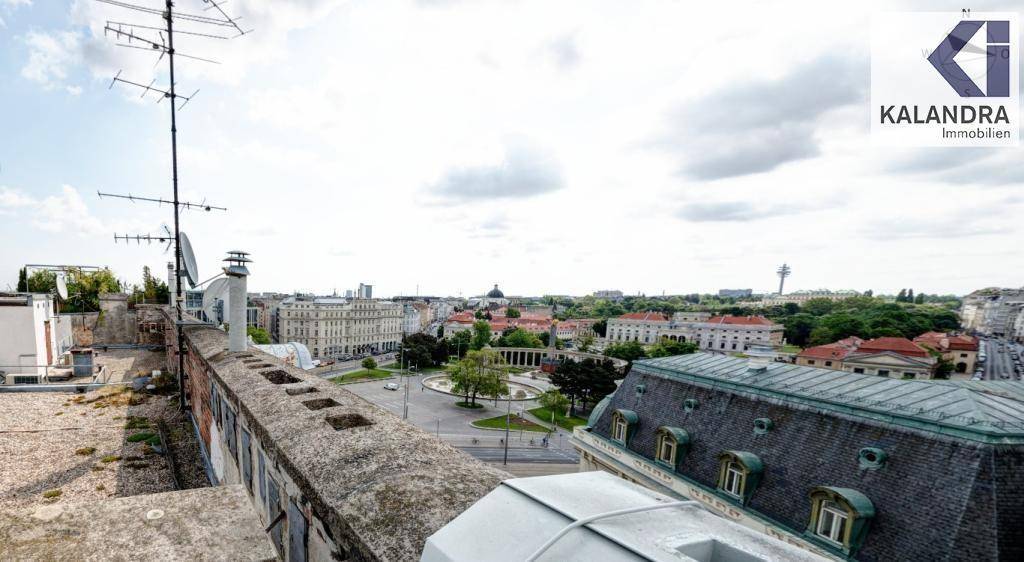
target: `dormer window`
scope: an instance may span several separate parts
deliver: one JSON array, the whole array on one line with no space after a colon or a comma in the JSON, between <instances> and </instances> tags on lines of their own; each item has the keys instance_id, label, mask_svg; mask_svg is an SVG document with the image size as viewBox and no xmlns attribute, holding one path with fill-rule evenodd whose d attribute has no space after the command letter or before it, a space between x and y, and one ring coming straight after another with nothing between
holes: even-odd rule
<instances>
[{"instance_id":1,"label":"dormer window","mask_svg":"<svg viewBox=\"0 0 1024 562\"><path fill-rule=\"evenodd\" d=\"M677 466L689 444L690 440L688 433L684 430L676 427L663 426L658 428L657 432L655 456L658 463L669 467L674 470Z\"/></svg>"},{"instance_id":2,"label":"dormer window","mask_svg":"<svg viewBox=\"0 0 1024 562\"><path fill-rule=\"evenodd\" d=\"M810 494L812 505L811 517L805 535L811 537L821 543L840 551L847 556L853 556L862 544L867 532L869 522L874 516L875 512L872 502L863 494L853 489L818 486L813 489Z\"/></svg>"},{"instance_id":3,"label":"dormer window","mask_svg":"<svg viewBox=\"0 0 1024 562\"><path fill-rule=\"evenodd\" d=\"M611 436L612 440L617 442L625 446L632 436L633 430L638 420L637 414L631 410L617 409L612 413L611 430Z\"/></svg>"},{"instance_id":4,"label":"dormer window","mask_svg":"<svg viewBox=\"0 0 1024 562\"><path fill-rule=\"evenodd\" d=\"M752 495L760 481L763 471L763 464L757 456L749 452L737 451L725 451L719 455L720 467L718 482L718 489L727 495L745 505Z\"/></svg>"}]
</instances>

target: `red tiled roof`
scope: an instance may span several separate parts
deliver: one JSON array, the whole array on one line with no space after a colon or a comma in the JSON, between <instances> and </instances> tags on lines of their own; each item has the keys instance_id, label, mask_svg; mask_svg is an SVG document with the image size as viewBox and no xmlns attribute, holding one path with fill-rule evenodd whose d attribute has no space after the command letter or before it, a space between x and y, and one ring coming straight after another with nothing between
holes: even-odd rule
<instances>
[{"instance_id":1,"label":"red tiled roof","mask_svg":"<svg viewBox=\"0 0 1024 562\"><path fill-rule=\"evenodd\" d=\"M880 337L863 342L859 347L857 351L862 353L894 352L902 355L914 357L928 357L929 355L926 349L908 339L900 337Z\"/></svg>"},{"instance_id":2,"label":"red tiled roof","mask_svg":"<svg viewBox=\"0 0 1024 562\"><path fill-rule=\"evenodd\" d=\"M631 320L654 321L667 321L667 316L659 312L639 312L637 313L627 313L617 317L620 319Z\"/></svg>"},{"instance_id":3,"label":"red tiled roof","mask_svg":"<svg viewBox=\"0 0 1024 562\"><path fill-rule=\"evenodd\" d=\"M855 337L851 337L832 343L808 348L804 349L797 357L813 359L836 359L841 360L856 350L863 340Z\"/></svg>"},{"instance_id":4,"label":"red tiled roof","mask_svg":"<svg viewBox=\"0 0 1024 562\"><path fill-rule=\"evenodd\" d=\"M943 352L951 350L968 351L978 351L979 345L977 338L966 335L950 335L940 332L928 332L914 338L914 342L931 348Z\"/></svg>"},{"instance_id":5,"label":"red tiled roof","mask_svg":"<svg viewBox=\"0 0 1024 562\"><path fill-rule=\"evenodd\" d=\"M715 316L707 320L708 323L737 325L770 325L774 323L763 316Z\"/></svg>"}]
</instances>

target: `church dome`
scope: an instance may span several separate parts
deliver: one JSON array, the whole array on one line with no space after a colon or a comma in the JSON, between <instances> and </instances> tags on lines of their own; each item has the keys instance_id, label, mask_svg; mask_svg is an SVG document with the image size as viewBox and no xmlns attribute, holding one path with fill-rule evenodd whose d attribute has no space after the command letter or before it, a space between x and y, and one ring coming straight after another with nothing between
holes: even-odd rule
<instances>
[{"instance_id":1,"label":"church dome","mask_svg":"<svg viewBox=\"0 0 1024 562\"><path fill-rule=\"evenodd\" d=\"M497 284L495 284L493 289L487 293L486 297L496 299L504 298L503 292L499 289Z\"/></svg>"}]
</instances>

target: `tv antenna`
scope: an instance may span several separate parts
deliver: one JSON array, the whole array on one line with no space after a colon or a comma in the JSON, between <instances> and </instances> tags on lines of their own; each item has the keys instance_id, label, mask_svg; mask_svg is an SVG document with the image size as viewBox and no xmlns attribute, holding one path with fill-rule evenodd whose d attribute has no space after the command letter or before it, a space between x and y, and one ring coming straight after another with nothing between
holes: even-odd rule
<instances>
[{"instance_id":1,"label":"tv antenna","mask_svg":"<svg viewBox=\"0 0 1024 562\"><path fill-rule=\"evenodd\" d=\"M778 268L776 273L780 279L779 289L778 293L780 296L783 294L783 290L785 279L790 276L792 271L790 266L785 263Z\"/></svg>"},{"instance_id":2,"label":"tv antenna","mask_svg":"<svg viewBox=\"0 0 1024 562\"><path fill-rule=\"evenodd\" d=\"M142 99L155 93L157 104L167 98L170 111L171 154L173 198L169 201L160 198L129 195L101 194L99 196L172 205L174 218L173 239L175 251L175 304L179 351L183 349L184 303L181 278L186 275L190 283L195 286L195 259L187 238L180 230L180 213L182 209L227 210L204 203L182 202L179 197L177 138L177 112L183 109L199 93L198 89L186 96L177 93L175 75L175 56L206 63L220 64L214 60L176 51L174 46L175 34L222 40L226 40L250 33L239 25L240 18L229 16L222 7L226 0L202 0L206 11L215 11L212 15L174 11L174 0L164 0L164 8L135 4L121 0L94 0L97 2L129 10L137 15L162 19L163 23L159 26L157 21L138 23L107 20L103 33L114 38L119 46L158 54L157 65L166 58L168 67L167 86L155 86L155 79L146 84L121 77L120 70L113 78L110 88L118 83L140 89ZM178 353L179 408L183 411L187 408L185 387L184 354ZM141 234L120 236L115 234L115 243L120 240L142 242L171 242L170 236ZM180 24L184 29L175 29L175 24ZM187 246L188 257L184 254Z\"/></svg>"}]
</instances>

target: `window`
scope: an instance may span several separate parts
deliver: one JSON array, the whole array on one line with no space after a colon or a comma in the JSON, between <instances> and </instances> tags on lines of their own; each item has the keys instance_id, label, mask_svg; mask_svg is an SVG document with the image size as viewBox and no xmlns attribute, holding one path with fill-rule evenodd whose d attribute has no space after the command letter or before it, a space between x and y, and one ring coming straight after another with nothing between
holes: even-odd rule
<instances>
[{"instance_id":1,"label":"window","mask_svg":"<svg viewBox=\"0 0 1024 562\"><path fill-rule=\"evenodd\" d=\"M624 419L620 418L616 418L613 423L613 427L612 438L617 441L625 442L628 426Z\"/></svg>"},{"instance_id":2,"label":"window","mask_svg":"<svg viewBox=\"0 0 1024 562\"><path fill-rule=\"evenodd\" d=\"M890 372L889 370L885 369L879 369L877 373L879 377L880 376L889 376Z\"/></svg>"},{"instance_id":3,"label":"window","mask_svg":"<svg viewBox=\"0 0 1024 562\"><path fill-rule=\"evenodd\" d=\"M690 439L688 433L682 428L663 426L658 428L656 435L655 452L655 459L657 463L671 467L674 471L689 445Z\"/></svg>"},{"instance_id":4,"label":"window","mask_svg":"<svg viewBox=\"0 0 1024 562\"><path fill-rule=\"evenodd\" d=\"M674 464L676 455L676 444L674 439L667 435L663 435L659 437L658 446L658 461L668 464Z\"/></svg>"},{"instance_id":5,"label":"window","mask_svg":"<svg viewBox=\"0 0 1024 562\"><path fill-rule=\"evenodd\" d=\"M825 361L825 366L828 367L832 366L832 361Z\"/></svg>"},{"instance_id":6,"label":"window","mask_svg":"<svg viewBox=\"0 0 1024 562\"><path fill-rule=\"evenodd\" d=\"M846 527L849 519L846 512L836 503L829 501L825 501L821 504L817 527L815 532L819 536L836 543L841 544L844 538Z\"/></svg>"},{"instance_id":7,"label":"window","mask_svg":"<svg viewBox=\"0 0 1024 562\"><path fill-rule=\"evenodd\" d=\"M814 360L808 360L807 363L809 365L815 365L816 363L816 361Z\"/></svg>"},{"instance_id":8,"label":"window","mask_svg":"<svg viewBox=\"0 0 1024 562\"><path fill-rule=\"evenodd\" d=\"M749 500L760 481L763 470L763 464L757 456L749 452L737 451L725 451L719 455L720 467L718 482L718 489L727 496L745 505Z\"/></svg>"},{"instance_id":9,"label":"window","mask_svg":"<svg viewBox=\"0 0 1024 562\"><path fill-rule=\"evenodd\" d=\"M862 374L864 373L864 369L859 367L852 368L854 373Z\"/></svg>"},{"instance_id":10,"label":"window","mask_svg":"<svg viewBox=\"0 0 1024 562\"><path fill-rule=\"evenodd\" d=\"M638 421L638 417L636 413L630 410L618 409L612 413L611 434L611 439L625 446L632 436L633 428Z\"/></svg>"},{"instance_id":11,"label":"window","mask_svg":"<svg viewBox=\"0 0 1024 562\"><path fill-rule=\"evenodd\" d=\"M743 483L745 474L741 466L736 463L728 462L725 468L725 478L723 482L722 489L729 494L738 498L742 497Z\"/></svg>"},{"instance_id":12,"label":"window","mask_svg":"<svg viewBox=\"0 0 1024 562\"><path fill-rule=\"evenodd\" d=\"M853 489L818 486L813 489L810 494L812 505L811 517L805 534L821 543L841 552L851 558L862 544L867 532L868 524L875 514L872 502L863 494Z\"/></svg>"}]
</instances>

